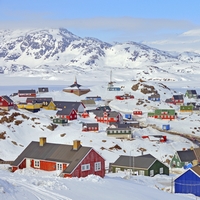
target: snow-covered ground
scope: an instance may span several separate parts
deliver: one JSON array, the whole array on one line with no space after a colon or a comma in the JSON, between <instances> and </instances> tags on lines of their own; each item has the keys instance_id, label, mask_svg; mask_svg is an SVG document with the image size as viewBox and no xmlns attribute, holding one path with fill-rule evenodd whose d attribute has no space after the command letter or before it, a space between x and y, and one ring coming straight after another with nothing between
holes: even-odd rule
<instances>
[{"instance_id":1,"label":"snow-covered ground","mask_svg":"<svg viewBox=\"0 0 200 200\"><path fill-rule=\"evenodd\" d=\"M110 69L103 71L97 71L91 70L84 73L80 72L61 74L60 75L51 73L45 77L41 73L31 77L18 73L10 75L0 75L0 91L1 95L9 95L21 89L37 89L39 87L49 87L50 92L37 96L51 97L55 100L78 101L85 99L86 96L100 96L105 100L112 100L109 105L114 110L120 111L123 115L139 109L143 111L143 116L136 118L140 123L147 124L155 124L159 129L164 124L170 124L171 130L183 134L191 134L191 136L200 136L199 123L199 114L179 114L179 106L168 105L164 102L166 98L170 98L174 94L184 93L188 89L196 89L200 94L200 88L197 76L184 74L185 80L177 79L178 75L174 75L176 81L154 81L145 76L147 82L140 82L140 84L145 84L154 86L161 95L161 102L146 102L140 105L137 104L138 100L147 98L149 94L143 94L139 89L136 91L131 90L131 87L139 82L135 75L141 71L126 69L117 69L113 71L112 79L116 82L114 85L123 86L123 91L107 91L107 84L110 80ZM6 139L0 139L0 158L4 160L14 160L24 149L31 141L38 141L40 137L47 137L47 142L68 144L72 144L72 140L80 139L83 146L91 146L103 156L106 160L106 167L113 162L121 155L141 155L140 148L146 148L145 153L150 153L158 159L166 163L176 151L185 148L197 147L192 141L179 136L161 132L151 127L133 130L133 136L134 140L121 140L106 136L107 124L100 124L100 132L81 132L82 125L81 122L95 122L94 115L91 114L89 118L84 119L79 117L78 120L70 121L69 126L65 127L58 126L54 131L45 128L52 122L50 117L55 116L56 111L41 110L37 113L33 113L23 110L18 110L19 114L24 114L30 118L26 120L20 115L15 118L23 121L21 124L7 123L0 124L0 133L6 130ZM107 174L104 179L94 176L89 176L85 178L77 178L65 179L58 176L57 172L47 172L30 169L18 170L14 173L8 172L8 165L0 165L0 199L27 199L31 200L38 199L71 199L75 200L84 199L90 200L97 199L128 199L140 199L144 200L167 199L196 199L195 195L185 194L174 194L171 181L183 171L179 170L175 173L170 172L170 176L162 176L158 175L154 177L133 176L131 177L127 173ZM178 114L178 118L173 121L164 121L147 118L147 113L156 108L174 108ZM63 92L62 89L72 84L74 79L76 75L79 84L91 89L90 93L80 96ZM165 134L168 139L166 143L159 143L150 141L147 139L142 139L142 135L156 135ZM115 100L115 95L120 95L125 93L129 93L133 94L135 98L130 100ZM151 78L159 77L166 78L166 74L161 73L156 75L152 73ZM109 148L117 145L121 146L121 150L109 150ZM12 99L17 102L21 99L17 96ZM96 105L103 105L105 101L100 101ZM164 84L168 88L164 88L161 84ZM185 98L186 103L191 100ZM17 111L10 111L11 114Z\"/></svg>"}]
</instances>

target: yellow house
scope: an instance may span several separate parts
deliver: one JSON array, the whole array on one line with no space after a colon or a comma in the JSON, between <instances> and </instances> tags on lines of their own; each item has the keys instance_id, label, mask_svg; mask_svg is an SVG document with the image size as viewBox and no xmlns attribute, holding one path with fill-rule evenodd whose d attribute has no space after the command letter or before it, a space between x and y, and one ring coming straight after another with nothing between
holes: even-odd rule
<instances>
[{"instance_id":1,"label":"yellow house","mask_svg":"<svg viewBox=\"0 0 200 200\"><path fill-rule=\"evenodd\" d=\"M42 108L48 110L56 110L56 106L53 101L48 101L50 102L47 101L43 103Z\"/></svg>"},{"instance_id":2,"label":"yellow house","mask_svg":"<svg viewBox=\"0 0 200 200\"><path fill-rule=\"evenodd\" d=\"M41 104L35 103L37 104L27 103L29 104L24 103L21 103L17 104L17 107L20 109L29 109L27 110L40 109L41 108Z\"/></svg>"}]
</instances>

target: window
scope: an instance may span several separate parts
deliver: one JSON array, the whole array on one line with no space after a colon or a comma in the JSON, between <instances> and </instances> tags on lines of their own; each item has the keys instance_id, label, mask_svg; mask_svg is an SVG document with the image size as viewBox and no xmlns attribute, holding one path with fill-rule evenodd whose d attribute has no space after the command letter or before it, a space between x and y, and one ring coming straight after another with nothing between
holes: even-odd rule
<instances>
[{"instance_id":1,"label":"window","mask_svg":"<svg viewBox=\"0 0 200 200\"><path fill-rule=\"evenodd\" d=\"M85 165L81 165L81 171L85 171L90 170L90 164L83 164Z\"/></svg>"},{"instance_id":2,"label":"window","mask_svg":"<svg viewBox=\"0 0 200 200\"><path fill-rule=\"evenodd\" d=\"M117 173L122 169L119 168L115 168L115 172Z\"/></svg>"},{"instance_id":3,"label":"window","mask_svg":"<svg viewBox=\"0 0 200 200\"><path fill-rule=\"evenodd\" d=\"M56 170L62 170L62 163L56 163Z\"/></svg>"},{"instance_id":4,"label":"window","mask_svg":"<svg viewBox=\"0 0 200 200\"><path fill-rule=\"evenodd\" d=\"M159 170L160 174L163 174L163 168L160 168Z\"/></svg>"},{"instance_id":5,"label":"window","mask_svg":"<svg viewBox=\"0 0 200 200\"><path fill-rule=\"evenodd\" d=\"M150 170L150 176L154 176L154 170Z\"/></svg>"},{"instance_id":6,"label":"window","mask_svg":"<svg viewBox=\"0 0 200 200\"><path fill-rule=\"evenodd\" d=\"M177 162L177 166L180 166L180 164L181 163Z\"/></svg>"},{"instance_id":7,"label":"window","mask_svg":"<svg viewBox=\"0 0 200 200\"><path fill-rule=\"evenodd\" d=\"M144 171L142 170L140 170L139 173L139 175L144 175Z\"/></svg>"},{"instance_id":8,"label":"window","mask_svg":"<svg viewBox=\"0 0 200 200\"><path fill-rule=\"evenodd\" d=\"M101 169L101 162L95 162L94 166L95 170L96 171L100 171Z\"/></svg>"},{"instance_id":9,"label":"window","mask_svg":"<svg viewBox=\"0 0 200 200\"><path fill-rule=\"evenodd\" d=\"M38 160L34 160L34 167L39 168L40 166L40 161Z\"/></svg>"}]
</instances>

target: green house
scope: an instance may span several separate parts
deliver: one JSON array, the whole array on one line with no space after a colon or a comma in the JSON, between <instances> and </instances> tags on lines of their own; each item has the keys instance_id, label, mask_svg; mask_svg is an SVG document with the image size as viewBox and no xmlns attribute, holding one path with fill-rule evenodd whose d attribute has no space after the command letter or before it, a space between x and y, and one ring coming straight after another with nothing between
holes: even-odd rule
<instances>
[{"instance_id":1,"label":"green house","mask_svg":"<svg viewBox=\"0 0 200 200\"><path fill-rule=\"evenodd\" d=\"M106 130L107 135L112 137L121 138L131 138L132 136L132 132L130 127L118 127L114 128L108 127Z\"/></svg>"},{"instance_id":2,"label":"green house","mask_svg":"<svg viewBox=\"0 0 200 200\"><path fill-rule=\"evenodd\" d=\"M162 174L169 175L169 167L155 158L155 157L150 154L146 154L148 155L143 155L135 157L131 156L129 156L121 155L114 163L110 164L110 171L114 173L116 173L119 171L126 171L130 173L130 174L139 175L149 176L153 176L157 174Z\"/></svg>"},{"instance_id":3,"label":"green house","mask_svg":"<svg viewBox=\"0 0 200 200\"><path fill-rule=\"evenodd\" d=\"M193 163L197 162L197 161L200 156L200 148L193 148L195 149L190 149L181 151L177 151L172 158L171 163L170 161L170 166L176 168L181 168L189 164L189 163L193 164Z\"/></svg>"},{"instance_id":4,"label":"green house","mask_svg":"<svg viewBox=\"0 0 200 200\"><path fill-rule=\"evenodd\" d=\"M54 118L53 121L54 124L59 124L63 126L69 125L68 124L68 119L56 118Z\"/></svg>"},{"instance_id":5,"label":"green house","mask_svg":"<svg viewBox=\"0 0 200 200\"><path fill-rule=\"evenodd\" d=\"M153 112L149 112L148 114L148 118L149 117L160 119L168 119L170 120L175 119L176 115L175 110L173 109L157 109Z\"/></svg>"},{"instance_id":6,"label":"green house","mask_svg":"<svg viewBox=\"0 0 200 200\"><path fill-rule=\"evenodd\" d=\"M185 94L186 97L191 98L197 98L198 95L197 94L196 90L187 90Z\"/></svg>"},{"instance_id":7,"label":"green house","mask_svg":"<svg viewBox=\"0 0 200 200\"><path fill-rule=\"evenodd\" d=\"M193 105L184 105L180 106L180 112L192 112L193 110Z\"/></svg>"}]
</instances>

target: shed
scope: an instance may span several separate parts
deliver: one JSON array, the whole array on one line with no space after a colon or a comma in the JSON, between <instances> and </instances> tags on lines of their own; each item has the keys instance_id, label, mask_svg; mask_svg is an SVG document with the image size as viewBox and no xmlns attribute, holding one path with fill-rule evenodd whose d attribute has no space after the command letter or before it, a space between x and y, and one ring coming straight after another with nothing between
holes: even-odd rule
<instances>
[{"instance_id":1,"label":"shed","mask_svg":"<svg viewBox=\"0 0 200 200\"><path fill-rule=\"evenodd\" d=\"M162 130L170 130L170 124L163 124L162 126Z\"/></svg>"},{"instance_id":2,"label":"shed","mask_svg":"<svg viewBox=\"0 0 200 200\"><path fill-rule=\"evenodd\" d=\"M132 115L130 114L125 114L125 118L128 119L132 119Z\"/></svg>"}]
</instances>

